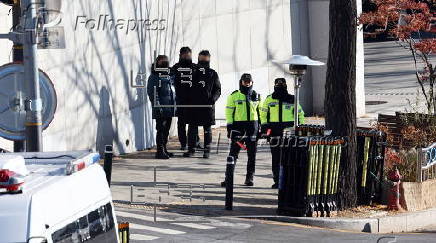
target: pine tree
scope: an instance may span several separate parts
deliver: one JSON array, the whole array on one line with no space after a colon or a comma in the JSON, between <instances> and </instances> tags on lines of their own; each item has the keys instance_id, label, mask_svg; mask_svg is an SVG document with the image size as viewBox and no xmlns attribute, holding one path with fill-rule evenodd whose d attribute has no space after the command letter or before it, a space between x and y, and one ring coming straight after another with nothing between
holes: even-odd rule
<instances>
[{"instance_id":1,"label":"pine tree","mask_svg":"<svg viewBox=\"0 0 436 243\"><path fill-rule=\"evenodd\" d=\"M329 15L330 30L329 35L329 51L327 69L325 108L326 127L333 131L332 135L347 137L346 146L343 150L338 188L339 188L339 207L343 209L355 206L357 201L356 178L356 138L355 134L356 130L356 93L355 89L356 83L356 49L357 19L356 0L330 0Z\"/></svg>"}]
</instances>

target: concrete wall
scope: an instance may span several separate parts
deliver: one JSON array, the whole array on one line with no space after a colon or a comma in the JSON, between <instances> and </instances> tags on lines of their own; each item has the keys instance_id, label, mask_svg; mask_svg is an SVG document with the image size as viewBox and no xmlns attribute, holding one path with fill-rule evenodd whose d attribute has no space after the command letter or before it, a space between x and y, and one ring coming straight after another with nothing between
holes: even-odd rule
<instances>
[{"instance_id":1,"label":"concrete wall","mask_svg":"<svg viewBox=\"0 0 436 243\"><path fill-rule=\"evenodd\" d=\"M96 148L101 151L104 145L113 143L116 153L123 153L144 149L154 145L154 127L151 119L148 100L143 89L130 87L130 80L135 79L138 72L149 73L154 54L168 54L173 64L178 58L178 49L183 46L191 46L195 54L204 49L209 49L212 54L212 67L218 71L223 87L222 97L217 104L217 118L224 118L224 109L225 97L238 87L237 80L243 72L251 72L255 81L254 87L264 96L271 92L273 78L280 77L290 78L284 71L283 67L272 63L273 59L286 59L291 55L290 14L290 0L247 0L243 1L229 0L158 0L129 1L121 0L90 1L86 0L63 1L63 19L60 25L65 27L67 50L38 50L39 67L48 73L54 83L58 97L58 108L53 122L44 133L44 151ZM121 26L115 30L104 29L95 22L84 23L89 19L102 20L106 14L116 20L165 19L165 30L148 30L137 27L134 31ZM7 14L9 8L0 4L0 31L5 32L11 28L10 18ZM12 44L7 41L0 41L0 64L7 63ZM11 149L12 143L1 140L0 147ZM128 28L133 29L133 24Z\"/></svg>"},{"instance_id":2,"label":"concrete wall","mask_svg":"<svg viewBox=\"0 0 436 243\"><path fill-rule=\"evenodd\" d=\"M54 83L58 97L58 108L53 122L44 133L44 147L45 151L93 148L101 151L105 144L113 143L116 153L122 153L145 149L154 145L154 126L151 118L149 102L143 89L130 87L130 81L135 79L138 73L149 73L154 54L169 54L172 63L177 61L180 47L189 46L193 49L195 62L197 52L208 48L212 54L211 66L219 73L223 89L221 98L217 101L216 117L223 119L226 96L238 87L238 79L243 72L251 72L254 78L254 87L263 97L272 92L273 79L284 76L290 82L289 89L293 92L291 77L285 71L287 67L275 64L271 60L285 60L292 54L303 54L326 63L328 51L328 1L322 0L206 0L199 1L195 0L104 0L98 1L78 0L74 1L63 1L63 19L60 25L65 27L67 49L61 50L38 50L39 67L48 73ZM301 97L302 104L307 113L322 113L324 96L325 67L316 67L306 76ZM7 32L11 27L11 18L8 14L9 7L0 4L0 32ZM11 45L9 41L1 40L0 65L10 61ZM115 31L97 24L110 18L130 23L129 27L121 25ZM149 30L137 22L144 19L155 20L165 20L160 26L164 30ZM363 87L363 59L359 63L358 87ZM0 147L11 150L12 143L0 139ZM357 59L363 58L363 49L360 44ZM85 22L93 18L95 22Z\"/></svg>"},{"instance_id":3,"label":"concrete wall","mask_svg":"<svg viewBox=\"0 0 436 243\"><path fill-rule=\"evenodd\" d=\"M178 47L182 44L193 47L193 52L197 53L202 49L209 49L213 55L211 65L219 74L223 88L222 97L217 101L217 118L224 118L224 110L226 98L231 92L238 88L238 81L242 73L247 72L252 73L254 81L254 89L261 93L264 97L272 91L272 82L277 77L284 77L290 80L290 76L286 73L281 65L272 64L272 60L286 59L291 55L290 14L290 0L253 0L249 1L225 0L185 0L181 6L183 16L177 22L179 26L179 35L183 37L183 42L179 42L171 56L177 58Z\"/></svg>"},{"instance_id":4,"label":"concrete wall","mask_svg":"<svg viewBox=\"0 0 436 243\"><path fill-rule=\"evenodd\" d=\"M436 194L434 193L436 190L436 179L428 180L421 183L413 182L401 182L401 189L400 193L402 196L401 200L401 204L406 210L411 211L417 211L425 209L432 208L436 207Z\"/></svg>"}]
</instances>

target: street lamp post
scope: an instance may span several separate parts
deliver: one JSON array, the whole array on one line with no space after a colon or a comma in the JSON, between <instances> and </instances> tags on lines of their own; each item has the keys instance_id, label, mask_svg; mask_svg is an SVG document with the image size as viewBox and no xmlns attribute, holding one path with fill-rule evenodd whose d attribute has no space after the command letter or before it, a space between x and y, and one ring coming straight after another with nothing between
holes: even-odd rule
<instances>
[{"instance_id":1,"label":"street lamp post","mask_svg":"<svg viewBox=\"0 0 436 243\"><path fill-rule=\"evenodd\" d=\"M25 110L26 108L26 118L25 122L26 132L26 145L27 151L34 152L42 151L42 102L40 94L39 80L37 62L37 30L39 26L36 8L36 4L35 0L21 0L21 4L23 12L23 18L22 18L24 30L23 47L24 45L24 66L25 68L24 77L26 81L27 96Z\"/></svg>"},{"instance_id":2,"label":"street lamp post","mask_svg":"<svg viewBox=\"0 0 436 243\"><path fill-rule=\"evenodd\" d=\"M298 128L299 122L298 118L299 96L299 90L301 86L303 77L306 72L307 68L307 66L320 66L325 64L322 62L313 60L306 56L297 55L293 55L291 58L285 61L277 62L283 64L288 64L289 66L289 71L292 76L293 74L294 80L294 93L295 97L294 112L294 129Z\"/></svg>"}]
</instances>

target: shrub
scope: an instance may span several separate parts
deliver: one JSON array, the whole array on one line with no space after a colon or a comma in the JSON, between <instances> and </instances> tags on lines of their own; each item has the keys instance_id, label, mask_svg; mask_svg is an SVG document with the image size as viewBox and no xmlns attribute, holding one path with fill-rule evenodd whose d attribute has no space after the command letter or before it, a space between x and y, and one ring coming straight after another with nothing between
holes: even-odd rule
<instances>
[{"instance_id":1,"label":"shrub","mask_svg":"<svg viewBox=\"0 0 436 243\"><path fill-rule=\"evenodd\" d=\"M406 150L401 150L398 152L391 148L387 148L385 155L385 161L384 174L387 175L390 170L392 170L396 165L402 177L402 181L409 182L416 182L416 174L417 154L417 150L414 148Z\"/></svg>"}]
</instances>

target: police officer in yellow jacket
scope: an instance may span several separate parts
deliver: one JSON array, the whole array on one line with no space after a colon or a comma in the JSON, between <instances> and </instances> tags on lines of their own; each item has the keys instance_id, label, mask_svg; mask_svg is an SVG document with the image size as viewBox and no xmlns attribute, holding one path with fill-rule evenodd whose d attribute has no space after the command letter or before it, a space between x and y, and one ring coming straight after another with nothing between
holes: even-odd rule
<instances>
[{"instance_id":1,"label":"police officer in yellow jacket","mask_svg":"<svg viewBox=\"0 0 436 243\"><path fill-rule=\"evenodd\" d=\"M244 185L249 186L253 186L253 178L255 171L255 164L257 148L257 137L259 130L259 110L260 96L252 89L253 81L250 74L243 74L239 82L240 88L232 93L228 98L225 112L226 116L228 136L231 140L231 144L230 148L229 157L232 157L236 163L241 148L247 149L248 158L246 179ZM221 186L225 187L227 185L222 181Z\"/></svg>"},{"instance_id":2,"label":"police officer in yellow jacket","mask_svg":"<svg viewBox=\"0 0 436 243\"><path fill-rule=\"evenodd\" d=\"M262 128L261 130L262 134L268 134L272 156L272 168L274 183L271 187L275 189L278 188L280 164L280 138L283 134L284 129L294 125L294 96L289 94L287 90L286 80L283 78L276 78L274 86L274 91L271 95L267 96L260 109L260 113ZM300 105L299 108L298 117L300 125L304 123L304 113Z\"/></svg>"}]
</instances>

